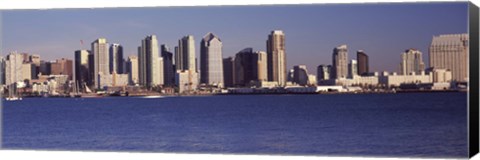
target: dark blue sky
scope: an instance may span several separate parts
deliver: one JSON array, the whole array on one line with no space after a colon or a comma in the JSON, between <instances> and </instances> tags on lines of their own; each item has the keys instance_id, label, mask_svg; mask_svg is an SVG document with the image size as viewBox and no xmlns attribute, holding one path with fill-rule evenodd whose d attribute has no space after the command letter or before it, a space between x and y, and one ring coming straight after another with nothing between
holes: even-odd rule
<instances>
[{"instance_id":1,"label":"dark blue sky","mask_svg":"<svg viewBox=\"0 0 480 160\"><path fill-rule=\"evenodd\" d=\"M136 48L144 37L151 34L156 34L160 44L168 44L172 50L182 36L189 34L195 35L197 58L199 57L199 46L201 38L208 32L212 32L219 36L224 45L223 56L228 57L247 47L251 47L255 50L265 50L267 36L271 30L280 29L286 33L287 68L300 64L306 64L310 73L315 73L317 64L331 64L331 57L333 48L342 44L347 44L349 51L349 59L356 59L356 50L364 50L370 57L370 67L372 71L397 71L400 60L400 53L409 48L418 48L424 55L424 60L428 65L428 47L431 42L432 36L440 34L467 33L467 3L463 2L453 3L351 4L332 4L273 6L173 7L143 8L73 9L38 10L22 10L2 11L2 38L3 42L2 55L12 51L25 52L39 54L43 59L50 60L63 57L73 58L74 50L90 48L90 43L97 38L104 37L111 43L118 43L123 44L126 56L136 54ZM80 45L80 40L84 40L84 46Z\"/></svg>"}]
</instances>

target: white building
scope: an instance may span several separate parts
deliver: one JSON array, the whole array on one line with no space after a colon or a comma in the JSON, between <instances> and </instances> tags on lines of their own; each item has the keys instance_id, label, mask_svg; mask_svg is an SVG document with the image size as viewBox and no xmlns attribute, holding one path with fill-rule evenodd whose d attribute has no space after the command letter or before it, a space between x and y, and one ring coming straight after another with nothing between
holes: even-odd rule
<instances>
[{"instance_id":1,"label":"white building","mask_svg":"<svg viewBox=\"0 0 480 160\"><path fill-rule=\"evenodd\" d=\"M100 88L100 83L98 82L99 76L99 75L104 74L108 74L110 73L109 52L107 40L104 38L100 38L91 43L93 57L94 61L94 69L92 74L94 77L93 79L95 87Z\"/></svg>"},{"instance_id":2,"label":"white building","mask_svg":"<svg viewBox=\"0 0 480 160\"><path fill-rule=\"evenodd\" d=\"M101 74L99 77L100 88L110 87L123 86L127 86L129 81L128 76L128 74L118 74L114 73L112 74Z\"/></svg>"},{"instance_id":3,"label":"white building","mask_svg":"<svg viewBox=\"0 0 480 160\"><path fill-rule=\"evenodd\" d=\"M129 78L129 84L134 85L138 84L139 82L139 78L138 57L136 56L129 56L128 59L127 63L127 67Z\"/></svg>"},{"instance_id":4,"label":"white building","mask_svg":"<svg viewBox=\"0 0 480 160\"><path fill-rule=\"evenodd\" d=\"M22 55L15 52L13 52L8 55L7 56L5 62L5 83L6 85L10 85L17 82L25 80L24 79L23 72L22 67L23 69L23 57Z\"/></svg>"},{"instance_id":5,"label":"white building","mask_svg":"<svg viewBox=\"0 0 480 160\"><path fill-rule=\"evenodd\" d=\"M415 74L415 72L411 72L410 74L406 75L397 75L396 73L390 74L386 72L379 76L379 83L389 87L397 87L401 85L399 84L410 84L415 83L419 84L424 83L432 83L432 78L431 74L424 74L426 73L422 71L419 75Z\"/></svg>"},{"instance_id":6,"label":"white building","mask_svg":"<svg viewBox=\"0 0 480 160\"><path fill-rule=\"evenodd\" d=\"M409 49L402 53L401 58L402 60L400 64L400 74L402 75L406 75L412 73L412 72L417 73L417 74L422 72L425 71L425 65L422 59L422 54L419 50L413 49Z\"/></svg>"},{"instance_id":7,"label":"white building","mask_svg":"<svg viewBox=\"0 0 480 160\"><path fill-rule=\"evenodd\" d=\"M449 69L452 73L452 79L456 81L464 82L468 81L468 68L469 60L468 62L469 48L468 46L469 42L469 37L467 33L463 34L450 34L435 36L432 38L432 42L429 49L429 53L430 67L437 69Z\"/></svg>"},{"instance_id":8,"label":"white building","mask_svg":"<svg viewBox=\"0 0 480 160\"><path fill-rule=\"evenodd\" d=\"M267 44L267 61L268 81L277 81L281 86L285 86L285 85L287 81L286 54L285 45L285 35L283 31L281 30L274 30L268 35Z\"/></svg>"},{"instance_id":9,"label":"white building","mask_svg":"<svg viewBox=\"0 0 480 160\"><path fill-rule=\"evenodd\" d=\"M358 75L358 67L357 60L351 60L348 66L348 69L349 77L351 77L351 78Z\"/></svg>"},{"instance_id":10,"label":"white building","mask_svg":"<svg viewBox=\"0 0 480 160\"><path fill-rule=\"evenodd\" d=\"M332 78L337 79L342 78L346 78L348 75L348 54L347 45L341 45L335 48L334 48L332 61Z\"/></svg>"},{"instance_id":11,"label":"white building","mask_svg":"<svg viewBox=\"0 0 480 160\"><path fill-rule=\"evenodd\" d=\"M142 40L142 45L139 49L139 54L138 58L139 66L139 84L149 88L163 84L163 77L160 72L161 72L160 69L164 66L160 66L158 41L156 35L151 35L146 37L146 38Z\"/></svg>"},{"instance_id":12,"label":"white building","mask_svg":"<svg viewBox=\"0 0 480 160\"><path fill-rule=\"evenodd\" d=\"M179 93L190 92L197 90L198 85L199 81L199 76L197 72L190 72L189 70L185 70L183 71L177 71L175 78L176 85L178 86L179 92Z\"/></svg>"}]
</instances>

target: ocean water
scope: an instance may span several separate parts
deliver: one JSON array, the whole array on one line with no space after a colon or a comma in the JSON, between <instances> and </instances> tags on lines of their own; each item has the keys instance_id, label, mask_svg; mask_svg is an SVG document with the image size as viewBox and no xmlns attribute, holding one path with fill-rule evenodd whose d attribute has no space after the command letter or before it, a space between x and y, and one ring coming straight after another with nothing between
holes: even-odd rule
<instances>
[{"instance_id":1,"label":"ocean water","mask_svg":"<svg viewBox=\"0 0 480 160\"><path fill-rule=\"evenodd\" d=\"M3 110L2 147L8 149L103 151L190 153L297 155L389 156L412 157L466 157L468 153L467 142L467 93L399 93L397 94L344 94L322 95L240 95L173 97L149 99L129 97L89 98L25 98L21 101L3 102Z\"/></svg>"}]
</instances>

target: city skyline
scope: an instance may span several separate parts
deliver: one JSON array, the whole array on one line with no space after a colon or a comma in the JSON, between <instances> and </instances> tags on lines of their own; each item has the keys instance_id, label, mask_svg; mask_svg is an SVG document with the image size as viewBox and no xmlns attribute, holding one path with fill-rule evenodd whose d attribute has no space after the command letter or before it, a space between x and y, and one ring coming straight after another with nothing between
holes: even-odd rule
<instances>
[{"instance_id":1,"label":"city skyline","mask_svg":"<svg viewBox=\"0 0 480 160\"><path fill-rule=\"evenodd\" d=\"M4 29L10 32L4 32L3 41L2 56L12 51L25 52L31 54L39 54L43 60L52 60L62 58L73 59L74 50L89 49L88 43L103 36L111 43L120 43L124 48L124 57L136 55L140 40L147 35L154 34L158 36L158 44L165 44L169 46L176 46L177 40L185 35L190 34L195 37L195 49L196 57L200 57L200 38L209 32L215 33L223 42L223 58L233 56L241 49L251 47L255 51L266 51L265 42L270 31L278 29L284 31L286 36L287 70L292 69L294 65L306 65L311 71L321 64L331 64L332 48L347 43L349 60L354 58L357 50L363 50L369 55L370 71L398 71L398 62L403 51L409 48L416 48L423 53L423 59L428 59L427 54L433 36L444 34L467 33L467 26L467 3L451 3L379 4L320 5L254 6L201 7L167 7L149 8L87 9L47 10L2 11ZM153 17L161 18L155 21L146 20ZM163 13L162 16L151 16L155 13ZM283 10L294 11L287 15ZM100 19L106 23L95 24ZM247 15L259 15L253 19ZM336 15L326 18L327 13ZM91 15L98 15L88 21ZM312 17L318 17L318 21L312 20ZM156 25L157 21L164 23ZM45 34L51 35L45 39ZM84 41L83 47L79 41ZM428 67L428 61L424 61ZM214 17L210 15L219 15Z\"/></svg>"}]
</instances>

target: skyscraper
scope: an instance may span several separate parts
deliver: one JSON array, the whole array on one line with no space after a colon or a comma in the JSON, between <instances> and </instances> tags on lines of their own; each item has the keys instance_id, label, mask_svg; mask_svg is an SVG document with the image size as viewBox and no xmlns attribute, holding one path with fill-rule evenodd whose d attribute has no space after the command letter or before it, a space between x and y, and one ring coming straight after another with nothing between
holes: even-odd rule
<instances>
[{"instance_id":1,"label":"skyscraper","mask_svg":"<svg viewBox=\"0 0 480 160\"><path fill-rule=\"evenodd\" d=\"M74 82L78 84L81 88L83 88L83 84L88 82L90 78L89 75L89 61L88 56L90 53L90 51L86 50L78 50L74 52L75 60L74 58L75 63L74 66L75 70L74 77Z\"/></svg>"},{"instance_id":2,"label":"skyscraper","mask_svg":"<svg viewBox=\"0 0 480 160\"><path fill-rule=\"evenodd\" d=\"M358 70L357 66L358 68L357 61L355 60L351 60L348 66L349 76L350 78L354 78L353 77L358 75Z\"/></svg>"},{"instance_id":3,"label":"skyscraper","mask_svg":"<svg viewBox=\"0 0 480 160\"><path fill-rule=\"evenodd\" d=\"M5 83L6 85L10 85L17 82L25 80L23 78L23 70L22 72L23 64L23 55L15 52L13 52L8 55L7 56L5 62Z\"/></svg>"},{"instance_id":4,"label":"skyscraper","mask_svg":"<svg viewBox=\"0 0 480 160\"><path fill-rule=\"evenodd\" d=\"M236 86L249 86L251 81L257 80L257 77L255 69L256 62L254 58L253 49L251 48L245 48L236 54L235 59L235 64L234 68L235 78L234 82Z\"/></svg>"},{"instance_id":5,"label":"skyscraper","mask_svg":"<svg viewBox=\"0 0 480 160\"><path fill-rule=\"evenodd\" d=\"M285 34L280 30L275 30L271 32L271 33L268 37L266 48L267 48L267 60L268 76L268 80L270 81L274 81L278 82L280 86L285 86L287 79L286 81L287 75L286 63L285 42Z\"/></svg>"},{"instance_id":6,"label":"skyscraper","mask_svg":"<svg viewBox=\"0 0 480 160\"><path fill-rule=\"evenodd\" d=\"M233 87L234 85L235 74L234 69L235 61L233 57L223 58L223 67L224 83L224 87Z\"/></svg>"},{"instance_id":7,"label":"skyscraper","mask_svg":"<svg viewBox=\"0 0 480 160\"><path fill-rule=\"evenodd\" d=\"M196 65L194 38L192 35L188 35L180 39L178 48L176 50L176 62L176 66L177 72L175 78L176 76L176 85L179 87L184 87L180 90L184 91L188 92L196 90L197 85L199 81L199 78L197 70ZM188 84L185 86L183 85ZM181 84L178 83L183 83Z\"/></svg>"},{"instance_id":8,"label":"skyscraper","mask_svg":"<svg viewBox=\"0 0 480 160\"><path fill-rule=\"evenodd\" d=\"M160 72L161 66L159 66L160 64L159 53L158 43L156 35L150 35L145 38L142 42L142 46L140 47L139 58L139 84L149 88L159 85L163 84L162 81L163 81L163 77Z\"/></svg>"},{"instance_id":9,"label":"skyscraper","mask_svg":"<svg viewBox=\"0 0 480 160\"><path fill-rule=\"evenodd\" d=\"M138 61L138 57L134 55L128 57L127 66L127 70L129 79L129 84L134 85L138 84L139 80L139 70L138 65L139 67Z\"/></svg>"},{"instance_id":10,"label":"skyscraper","mask_svg":"<svg viewBox=\"0 0 480 160\"><path fill-rule=\"evenodd\" d=\"M32 69L32 79L37 79L38 77L38 75L40 71L40 64L41 62L40 55L36 54L33 54L29 56L29 59L31 63L32 63L34 67Z\"/></svg>"},{"instance_id":11,"label":"skyscraper","mask_svg":"<svg viewBox=\"0 0 480 160\"><path fill-rule=\"evenodd\" d=\"M332 66L332 77L333 79L346 78L348 75L348 54L347 45L341 45L333 49Z\"/></svg>"},{"instance_id":12,"label":"skyscraper","mask_svg":"<svg viewBox=\"0 0 480 160\"><path fill-rule=\"evenodd\" d=\"M369 58L367 54L362 50L358 50L357 53L358 69L358 75L365 75L369 73Z\"/></svg>"},{"instance_id":13,"label":"skyscraper","mask_svg":"<svg viewBox=\"0 0 480 160\"><path fill-rule=\"evenodd\" d=\"M256 73L256 79L259 81L268 81L267 64L267 56L266 52L262 51L258 51L254 53L254 62L255 60L256 64L254 64L254 70Z\"/></svg>"},{"instance_id":14,"label":"skyscraper","mask_svg":"<svg viewBox=\"0 0 480 160\"><path fill-rule=\"evenodd\" d=\"M93 56L93 68L94 66L92 79L94 84L96 88L100 88L100 83L98 83L101 74L108 74L110 73L109 62L110 58L109 60L108 44L106 39L104 38L100 38L91 43L91 45L92 49L91 49Z\"/></svg>"},{"instance_id":15,"label":"skyscraper","mask_svg":"<svg viewBox=\"0 0 480 160\"><path fill-rule=\"evenodd\" d=\"M115 43L111 45L109 51L110 56L108 57L110 58L109 63L110 69L110 73L114 73L121 74L123 73L123 65L124 61L123 54L123 49L122 45Z\"/></svg>"},{"instance_id":16,"label":"skyscraper","mask_svg":"<svg viewBox=\"0 0 480 160\"><path fill-rule=\"evenodd\" d=\"M407 49L401 56L402 60L400 64L400 74L403 75L407 75L413 72L415 72L415 74L419 74L425 70L425 65L422 59L422 53L419 51L415 49Z\"/></svg>"},{"instance_id":17,"label":"skyscraper","mask_svg":"<svg viewBox=\"0 0 480 160\"><path fill-rule=\"evenodd\" d=\"M176 58L176 62L177 70L187 70L196 71L195 53L195 49L194 38L192 35L188 35L183 37L179 40L179 45L177 50L178 54L176 57L178 60Z\"/></svg>"},{"instance_id":18,"label":"skyscraper","mask_svg":"<svg viewBox=\"0 0 480 160\"><path fill-rule=\"evenodd\" d=\"M173 55L171 51L170 53L170 50L167 45L163 44L162 46L161 44L161 56L163 59L164 78L164 84L168 86L173 86L175 82L175 70L173 62Z\"/></svg>"},{"instance_id":19,"label":"skyscraper","mask_svg":"<svg viewBox=\"0 0 480 160\"><path fill-rule=\"evenodd\" d=\"M468 46L469 42L469 37L467 33L463 34L450 34L435 36L433 37L432 42L429 49L429 57L430 67L437 69L447 69L451 71L452 75L452 80L464 82L468 81L468 65L469 61L468 60L469 50Z\"/></svg>"},{"instance_id":20,"label":"skyscraper","mask_svg":"<svg viewBox=\"0 0 480 160\"><path fill-rule=\"evenodd\" d=\"M223 45L221 40L214 34L209 32L203 38L200 45L200 62L201 68L200 75L201 77L200 82L209 85L219 86L217 87L223 88L224 83L223 74L222 49Z\"/></svg>"}]
</instances>

